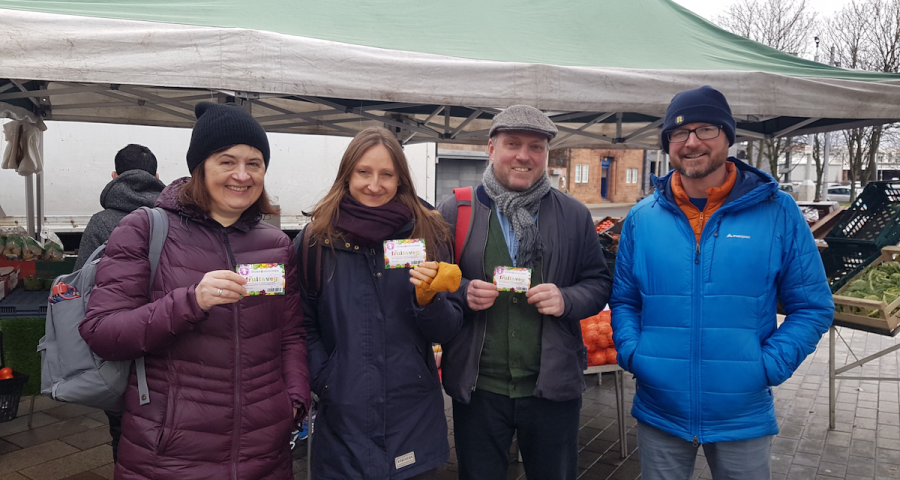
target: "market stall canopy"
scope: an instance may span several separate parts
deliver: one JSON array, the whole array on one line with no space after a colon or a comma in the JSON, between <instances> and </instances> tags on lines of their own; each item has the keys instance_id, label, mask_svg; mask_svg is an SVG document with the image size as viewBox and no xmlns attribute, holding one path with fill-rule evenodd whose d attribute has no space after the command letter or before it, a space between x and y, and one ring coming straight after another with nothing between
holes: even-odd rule
<instances>
[{"instance_id":1,"label":"market stall canopy","mask_svg":"<svg viewBox=\"0 0 900 480\"><path fill-rule=\"evenodd\" d=\"M554 146L653 147L667 105L676 92L706 84L721 90L729 100L743 139L802 134L896 121L900 116L900 75L843 70L792 56L724 31L669 0L571 1L515 0L432 2L417 0L366 1L230 0L84 1L0 0L0 100L39 114L44 120L100 122L187 127L193 125L193 104L202 100L242 102L269 131L348 136L371 124L393 127L401 140L411 142L484 143L491 117L506 105L529 103L550 113L561 130Z\"/></svg>"}]
</instances>

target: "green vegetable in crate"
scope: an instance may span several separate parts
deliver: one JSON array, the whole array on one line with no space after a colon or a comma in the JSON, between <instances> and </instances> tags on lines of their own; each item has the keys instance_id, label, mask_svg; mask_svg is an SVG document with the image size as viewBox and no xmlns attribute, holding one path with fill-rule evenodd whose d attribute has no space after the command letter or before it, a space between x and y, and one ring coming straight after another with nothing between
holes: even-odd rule
<instances>
[{"instance_id":1,"label":"green vegetable in crate","mask_svg":"<svg viewBox=\"0 0 900 480\"><path fill-rule=\"evenodd\" d=\"M883 302L889 304L896 300L900 295L900 262L894 261L888 261L868 268L847 286L846 291L842 293L843 296ZM840 307L842 312L873 317L879 317L879 310L862 308L853 306L844 305Z\"/></svg>"}]
</instances>

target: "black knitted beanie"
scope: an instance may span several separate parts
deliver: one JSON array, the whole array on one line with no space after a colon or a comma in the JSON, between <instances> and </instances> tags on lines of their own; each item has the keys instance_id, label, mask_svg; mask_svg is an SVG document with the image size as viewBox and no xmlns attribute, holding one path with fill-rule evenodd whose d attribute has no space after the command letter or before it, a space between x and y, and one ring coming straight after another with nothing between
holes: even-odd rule
<instances>
[{"instance_id":1,"label":"black knitted beanie","mask_svg":"<svg viewBox=\"0 0 900 480\"><path fill-rule=\"evenodd\" d=\"M233 103L219 104L208 102L200 102L195 107L195 114L197 121L193 129L189 148L187 154L187 164L190 172L205 161L211 154L224 148L243 144L256 148L262 153L265 165L268 167L270 156L269 144L266 133L260 124L243 108Z\"/></svg>"}]
</instances>

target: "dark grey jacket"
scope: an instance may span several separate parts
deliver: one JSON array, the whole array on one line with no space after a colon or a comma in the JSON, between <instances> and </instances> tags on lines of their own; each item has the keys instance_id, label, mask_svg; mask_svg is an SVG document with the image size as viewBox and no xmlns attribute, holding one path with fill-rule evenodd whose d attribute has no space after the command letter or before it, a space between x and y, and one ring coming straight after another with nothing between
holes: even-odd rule
<instances>
[{"instance_id":1,"label":"dark grey jacket","mask_svg":"<svg viewBox=\"0 0 900 480\"><path fill-rule=\"evenodd\" d=\"M580 397L585 387L583 371L587 366L587 356L580 329L580 320L596 314L604 308L611 293L611 278L589 210L582 203L554 188L541 201L538 224L543 246L542 260L543 283L554 283L561 291L565 304L564 314L559 317L543 316L541 362L534 396L554 401L565 401ZM474 312L464 300L464 319L462 330L449 342L442 344L442 378L445 391L457 401L468 404L475 387L486 327L485 311ZM482 186L477 186L472 204L472 224L459 262L463 277L458 293L465 296L470 280L477 279L490 282L484 275L484 254L490 218L490 200ZM451 234L455 231L458 208L455 196L450 196L440 204L439 210L450 226Z\"/></svg>"},{"instance_id":2,"label":"dark grey jacket","mask_svg":"<svg viewBox=\"0 0 900 480\"><path fill-rule=\"evenodd\" d=\"M107 241L111 233L125 216L143 206L152 207L165 186L158 178L143 170L129 170L121 174L107 184L101 193L100 202L104 210L94 214L85 228L79 247L75 270L80 269L95 249Z\"/></svg>"}]
</instances>

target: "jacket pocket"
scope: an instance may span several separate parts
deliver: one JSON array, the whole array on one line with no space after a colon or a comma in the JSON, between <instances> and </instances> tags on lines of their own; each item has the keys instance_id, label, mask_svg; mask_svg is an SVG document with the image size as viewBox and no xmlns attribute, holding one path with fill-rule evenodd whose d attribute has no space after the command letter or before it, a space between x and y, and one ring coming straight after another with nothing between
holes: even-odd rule
<instances>
[{"instance_id":1,"label":"jacket pocket","mask_svg":"<svg viewBox=\"0 0 900 480\"><path fill-rule=\"evenodd\" d=\"M440 387L440 381L437 372L436 363L435 365L433 349L431 349L426 353L419 344L415 344L416 350L419 360L417 363L421 372L422 378L426 380L429 385Z\"/></svg>"},{"instance_id":2,"label":"jacket pocket","mask_svg":"<svg viewBox=\"0 0 900 480\"><path fill-rule=\"evenodd\" d=\"M317 393L317 394L322 401L326 401L328 397L332 394L331 390L335 387L330 383L332 379L331 376L335 369L338 362L338 348L335 347L328 359L324 367L316 378L312 390Z\"/></svg>"},{"instance_id":3,"label":"jacket pocket","mask_svg":"<svg viewBox=\"0 0 900 480\"><path fill-rule=\"evenodd\" d=\"M167 389L165 411L157 437L156 452L158 456L164 455L168 444L173 435L174 428L170 425L170 419L174 418L175 399L175 385L170 383Z\"/></svg>"}]
</instances>

